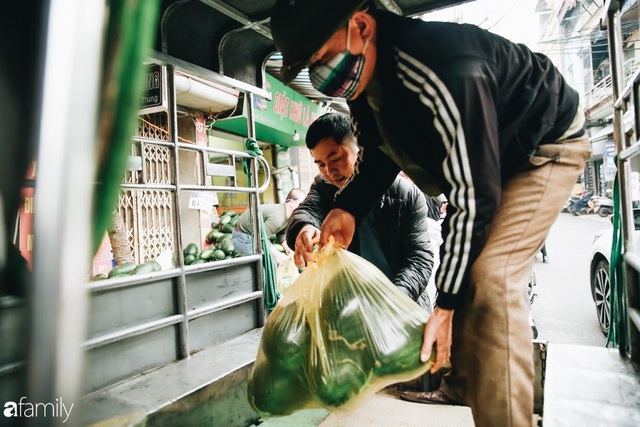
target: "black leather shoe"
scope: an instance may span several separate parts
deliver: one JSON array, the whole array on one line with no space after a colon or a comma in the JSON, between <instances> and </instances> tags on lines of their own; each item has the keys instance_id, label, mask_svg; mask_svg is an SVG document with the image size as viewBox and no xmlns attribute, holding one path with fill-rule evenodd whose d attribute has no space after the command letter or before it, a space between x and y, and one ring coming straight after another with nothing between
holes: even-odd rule
<instances>
[{"instance_id":1,"label":"black leather shoe","mask_svg":"<svg viewBox=\"0 0 640 427\"><path fill-rule=\"evenodd\" d=\"M406 391L401 393L399 397L402 400L418 403L447 405L468 406L463 403L452 399L439 389L432 391L426 392Z\"/></svg>"}]
</instances>

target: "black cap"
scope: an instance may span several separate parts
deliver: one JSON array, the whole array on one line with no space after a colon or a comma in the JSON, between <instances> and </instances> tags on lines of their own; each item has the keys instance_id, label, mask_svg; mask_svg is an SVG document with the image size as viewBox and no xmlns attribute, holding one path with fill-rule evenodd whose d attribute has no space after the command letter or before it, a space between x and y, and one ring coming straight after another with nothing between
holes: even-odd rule
<instances>
[{"instance_id":1,"label":"black cap","mask_svg":"<svg viewBox=\"0 0 640 427\"><path fill-rule=\"evenodd\" d=\"M283 56L283 65L281 77L286 84L290 83L302 69L306 67L313 54L320 49L329 38L344 25L351 15L365 4L368 0L277 0L271 14L271 32L276 46Z\"/></svg>"}]
</instances>

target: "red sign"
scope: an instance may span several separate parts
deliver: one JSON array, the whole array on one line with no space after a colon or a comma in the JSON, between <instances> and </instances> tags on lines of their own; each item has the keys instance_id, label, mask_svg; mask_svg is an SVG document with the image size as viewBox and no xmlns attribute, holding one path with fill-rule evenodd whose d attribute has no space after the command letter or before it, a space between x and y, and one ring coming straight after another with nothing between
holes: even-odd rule
<instances>
[{"instance_id":1,"label":"red sign","mask_svg":"<svg viewBox=\"0 0 640 427\"><path fill-rule=\"evenodd\" d=\"M110 244L110 240L107 233L105 233L101 244L93 260L93 275L102 274L108 274L113 266L112 262L113 258L112 249Z\"/></svg>"},{"instance_id":2,"label":"red sign","mask_svg":"<svg viewBox=\"0 0 640 427\"><path fill-rule=\"evenodd\" d=\"M34 188L28 187L22 188L22 196L23 200L19 212L19 239L18 248L30 268L32 267L33 245L34 236L33 233L34 197L35 192Z\"/></svg>"}]
</instances>

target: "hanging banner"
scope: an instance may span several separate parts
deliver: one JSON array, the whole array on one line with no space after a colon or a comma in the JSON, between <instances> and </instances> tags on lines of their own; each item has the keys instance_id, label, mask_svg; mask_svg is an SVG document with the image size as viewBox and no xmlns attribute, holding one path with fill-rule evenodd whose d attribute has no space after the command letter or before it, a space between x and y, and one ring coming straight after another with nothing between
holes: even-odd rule
<instances>
[{"instance_id":1,"label":"hanging banner","mask_svg":"<svg viewBox=\"0 0 640 427\"><path fill-rule=\"evenodd\" d=\"M617 168L615 162L615 147L613 141L607 141L604 146L603 157L603 161L604 177L605 181L610 182L614 182L617 171Z\"/></svg>"},{"instance_id":2,"label":"hanging banner","mask_svg":"<svg viewBox=\"0 0 640 427\"><path fill-rule=\"evenodd\" d=\"M630 175L630 189L632 200L633 201L639 201L640 199L640 174L637 172L631 172Z\"/></svg>"}]
</instances>

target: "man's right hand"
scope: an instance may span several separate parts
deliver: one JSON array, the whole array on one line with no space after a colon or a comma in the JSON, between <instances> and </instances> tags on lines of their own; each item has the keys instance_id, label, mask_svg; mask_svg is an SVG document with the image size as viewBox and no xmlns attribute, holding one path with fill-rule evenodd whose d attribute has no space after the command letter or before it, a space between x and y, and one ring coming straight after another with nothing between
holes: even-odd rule
<instances>
[{"instance_id":1,"label":"man's right hand","mask_svg":"<svg viewBox=\"0 0 640 427\"><path fill-rule=\"evenodd\" d=\"M296 239L295 244L294 262L297 267L301 268L305 267L310 260L314 250L314 244L318 242L320 235L320 230L312 225L305 225L300 231Z\"/></svg>"},{"instance_id":2,"label":"man's right hand","mask_svg":"<svg viewBox=\"0 0 640 427\"><path fill-rule=\"evenodd\" d=\"M328 243L330 236L333 236L334 242L343 248L348 248L355 234L355 219L354 215L344 210L337 208L333 208L325 218L321 227L321 234L319 243L322 248Z\"/></svg>"}]
</instances>

